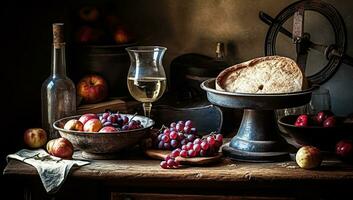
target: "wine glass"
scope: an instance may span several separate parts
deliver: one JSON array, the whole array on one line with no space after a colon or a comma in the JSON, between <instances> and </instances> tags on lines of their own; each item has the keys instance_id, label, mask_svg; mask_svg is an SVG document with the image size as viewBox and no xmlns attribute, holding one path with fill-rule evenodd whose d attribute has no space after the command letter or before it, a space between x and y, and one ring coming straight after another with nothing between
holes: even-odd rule
<instances>
[{"instance_id":1,"label":"wine glass","mask_svg":"<svg viewBox=\"0 0 353 200\"><path fill-rule=\"evenodd\" d=\"M159 46L135 46L126 48L127 51L130 57L131 62L128 74L127 81L128 89L133 98L134 98L138 101L142 102L145 117L150 117L151 107L152 109L152 103L158 100L163 94L165 90L166 86L166 77L164 69L162 63L162 59L167 48Z\"/></svg>"},{"instance_id":2,"label":"wine glass","mask_svg":"<svg viewBox=\"0 0 353 200\"><path fill-rule=\"evenodd\" d=\"M313 91L311 100L309 104L309 110L310 114L316 114L321 111L330 111L331 109L331 99L329 90L325 88L321 87L320 88L314 91Z\"/></svg>"}]
</instances>

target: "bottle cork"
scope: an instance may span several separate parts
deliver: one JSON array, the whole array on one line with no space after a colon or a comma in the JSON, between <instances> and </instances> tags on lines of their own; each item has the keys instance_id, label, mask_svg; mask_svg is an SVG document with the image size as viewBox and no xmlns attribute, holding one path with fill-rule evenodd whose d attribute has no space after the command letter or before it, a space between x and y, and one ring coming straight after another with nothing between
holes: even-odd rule
<instances>
[{"instance_id":1,"label":"bottle cork","mask_svg":"<svg viewBox=\"0 0 353 200\"><path fill-rule=\"evenodd\" d=\"M55 48L61 48L59 47L63 46L64 42L64 24L62 23L54 23L53 26L53 43Z\"/></svg>"}]
</instances>

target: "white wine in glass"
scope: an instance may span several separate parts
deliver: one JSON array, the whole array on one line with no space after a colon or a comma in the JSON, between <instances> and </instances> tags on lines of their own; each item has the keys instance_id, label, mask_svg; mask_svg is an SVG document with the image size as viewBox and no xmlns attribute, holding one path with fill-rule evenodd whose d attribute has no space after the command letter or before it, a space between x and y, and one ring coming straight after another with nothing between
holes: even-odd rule
<instances>
[{"instance_id":1,"label":"white wine in glass","mask_svg":"<svg viewBox=\"0 0 353 200\"><path fill-rule=\"evenodd\" d=\"M152 109L152 103L158 100L163 94L166 88L166 77L162 63L162 59L166 48L157 46L138 46L136 47L132 47L126 48L129 54L131 62L127 79L127 83L130 94L138 101L142 102L145 116L150 117L151 107Z\"/></svg>"}]
</instances>

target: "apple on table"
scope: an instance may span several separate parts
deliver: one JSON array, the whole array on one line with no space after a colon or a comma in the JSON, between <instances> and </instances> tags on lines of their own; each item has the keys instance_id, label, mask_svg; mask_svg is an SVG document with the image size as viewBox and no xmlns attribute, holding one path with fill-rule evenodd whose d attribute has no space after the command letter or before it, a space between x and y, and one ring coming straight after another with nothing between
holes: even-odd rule
<instances>
[{"instance_id":1,"label":"apple on table","mask_svg":"<svg viewBox=\"0 0 353 200\"><path fill-rule=\"evenodd\" d=\"M48 137L47 139L47 134L45 130L41 128L28 128L24 133L24 141L27 146L31 148L37 148L41 147L46 144Z\"/></svg>"},{"instance_id":2,"label":"apple on table","mask_svg":"<svg viewBox=\"0 0 353 200\"><path fill-rule=\"evenodd\" d=\"M72 156L74 152L74 149L72 144L68 139L64 138L59 138L55 139L49 140L46 146L48 153L54 156L59 157L65 159L72 159Z\"/></svg>"},{"instance_id":3,"label":"apple on table","mask_svg":"<svg viewBox=\"0 0 353 200\"><path fill-rule=\"evenodd\" d=\"M102 76L94 74L90 74L92 75L87 75L81 79L79 81L77 85L77 94L82 98L85 103L96 103L101 101L105 99L108 95L108 86L107 82Z\"/></svg>"}]
</instances>

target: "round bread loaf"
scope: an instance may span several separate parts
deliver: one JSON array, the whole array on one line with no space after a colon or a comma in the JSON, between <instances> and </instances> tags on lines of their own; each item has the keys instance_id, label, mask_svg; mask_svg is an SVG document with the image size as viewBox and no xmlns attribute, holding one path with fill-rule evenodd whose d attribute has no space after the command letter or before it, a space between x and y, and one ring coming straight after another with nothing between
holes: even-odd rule
<instances>
[{"instance_id":1,"label":"round bread loaf","mask_svg":"<svg viewBox=\"0 0 353 200\"><path fill-rule=\"evenodd\" d=\"M249 61L232 66L222 71L216 78L216 90L239 93L288 93L300 91L306 86L306 78L301 68L297 65L295 61L287 57L275 56L267 56L253 59Z\"/></svg>"}]
</instances>

